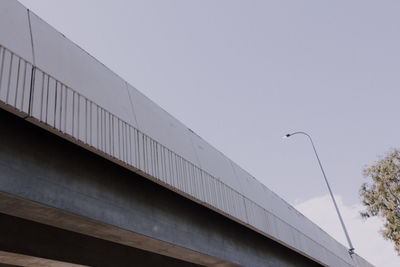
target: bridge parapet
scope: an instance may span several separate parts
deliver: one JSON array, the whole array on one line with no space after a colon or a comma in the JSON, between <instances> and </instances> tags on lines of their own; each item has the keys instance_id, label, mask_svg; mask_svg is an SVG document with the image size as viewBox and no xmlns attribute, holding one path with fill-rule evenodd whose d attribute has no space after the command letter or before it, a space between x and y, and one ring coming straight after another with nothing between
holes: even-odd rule
<instances>
[{"instance_id":1,"label":"bridge parapet","mask_svg":"<svg viewBox=\"0 0 400 267\"><path fill-rule=\"evenodd\" d=\"M331 266L370 266L367 262L356 254L350 257L346 248L335 240L249 174L165 111L60 33L15 1L7 0L0 3L0 25L0 106L39 126L75 143L213 210L324 265Z\"/></svg>"}]
</instances>

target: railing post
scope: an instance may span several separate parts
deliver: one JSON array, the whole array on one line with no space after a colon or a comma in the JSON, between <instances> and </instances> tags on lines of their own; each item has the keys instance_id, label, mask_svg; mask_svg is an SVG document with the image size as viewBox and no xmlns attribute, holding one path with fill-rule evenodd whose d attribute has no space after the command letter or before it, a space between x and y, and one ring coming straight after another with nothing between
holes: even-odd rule
<instances>
[{"instance_id":1,"label":"railing post","mask_svg":"<svg viewBox=\"0 0 400 267\"><path fill-rule=\"evenodd\" d=\"M36 68L33 64L32 67L31 76L30 87L30 91L29 99L28 112L27 117L32 117L33 101L33 97L34 89Z\"/></svg>"}]
</instances>

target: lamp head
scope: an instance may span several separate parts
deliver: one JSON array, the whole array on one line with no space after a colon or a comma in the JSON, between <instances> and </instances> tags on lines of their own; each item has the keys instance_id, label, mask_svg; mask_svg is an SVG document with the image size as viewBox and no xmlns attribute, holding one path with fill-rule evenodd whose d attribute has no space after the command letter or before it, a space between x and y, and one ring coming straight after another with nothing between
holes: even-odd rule
<instances>
[{"instance_id":1,"label":"lamp head","mask_svg":"<svg viewBox=\"0 0 400 267\"><path fill-rule=\"evenodd\" d=\"M291 135L291 134L287 134L281 137L283 139L289 138Z\"/></svg>"}]
</instances>

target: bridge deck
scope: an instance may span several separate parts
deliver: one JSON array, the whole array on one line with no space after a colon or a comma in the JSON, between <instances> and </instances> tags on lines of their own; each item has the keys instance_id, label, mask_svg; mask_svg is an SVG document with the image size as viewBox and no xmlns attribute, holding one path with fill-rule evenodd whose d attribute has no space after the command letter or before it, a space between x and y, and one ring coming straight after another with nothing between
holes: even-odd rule
<instances>
[{"instance_id":1,"label":"bridge deck","mask_svg":"<svg viewBox=\"0 0 400 267\"><path fill-rule=\"evenodd\" d=\"M15 1L8 0L0 2L0 106L47 130L64 138L161 185L289 248L321 264L332 266L369 266L358 254L350 258L346 248L339 243L250 175L126 82L34 14Z\"/></svg>"}]
</instances>

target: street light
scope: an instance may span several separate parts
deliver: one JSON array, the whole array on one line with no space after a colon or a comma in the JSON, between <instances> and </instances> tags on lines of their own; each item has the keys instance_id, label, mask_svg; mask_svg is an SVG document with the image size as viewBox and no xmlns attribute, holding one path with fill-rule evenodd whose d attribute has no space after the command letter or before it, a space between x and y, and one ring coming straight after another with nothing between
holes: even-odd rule
<instances>
[{"instance_id":1,"label":"street light","mask_svg":"<svg viewBox=\"0 0 400 267\"><path fill-rule=\"evenodd\" d=\"M327 186L331 197L333 202L338 216L345 234L349 247L348 251L350 255L354 254L354 248L352 244L348 233L343 220L336 202L331 189L324 171L312 139L310 135L304 132L295 132L291 134L287 134L281 137L284 138L288 138L293 135L297 134L301 134L306 135L309 139L313 148L316 157L318 161L320 167Z\"/></svg>"}]
</instances>

